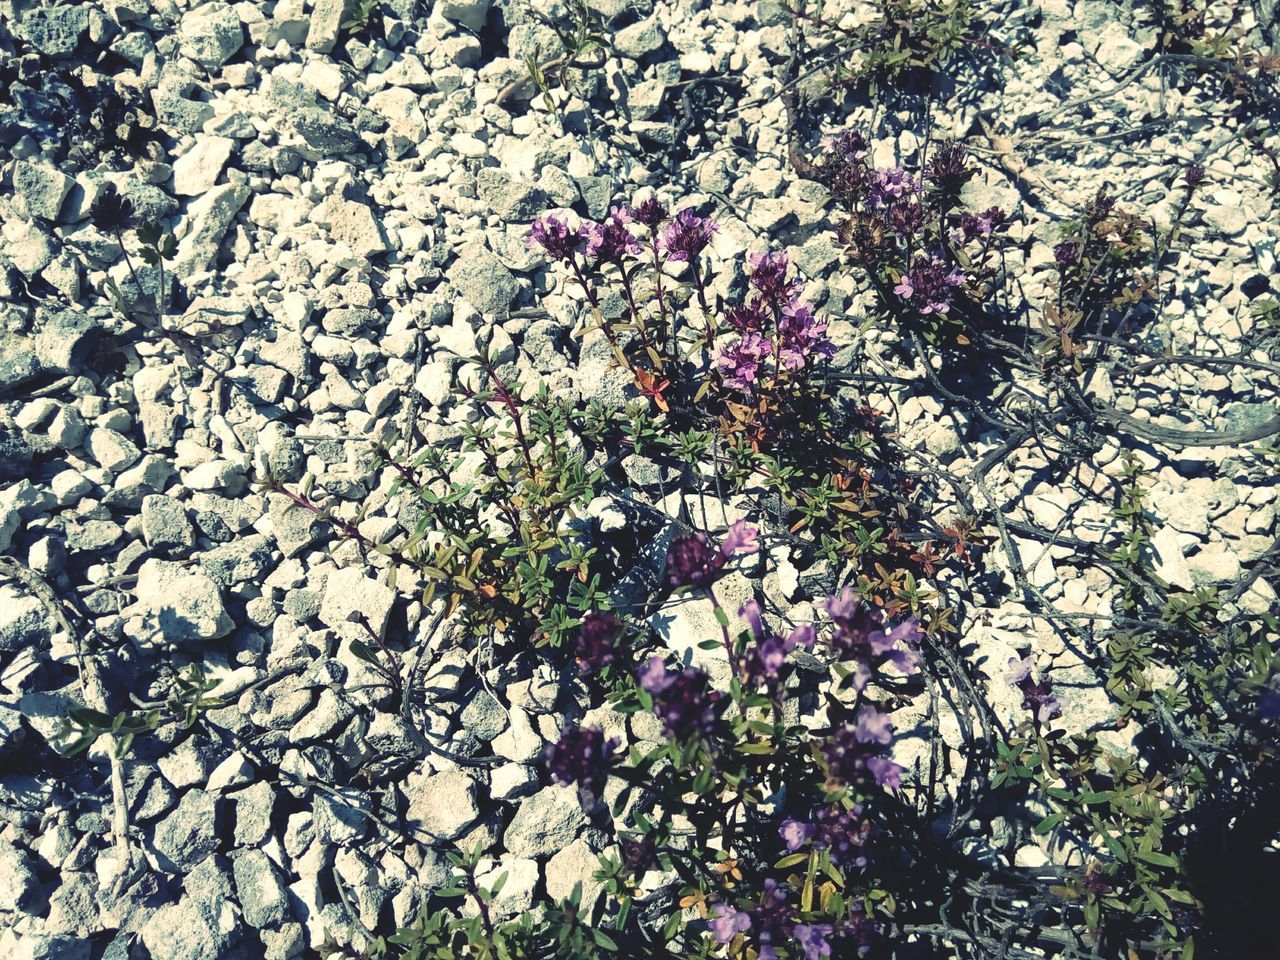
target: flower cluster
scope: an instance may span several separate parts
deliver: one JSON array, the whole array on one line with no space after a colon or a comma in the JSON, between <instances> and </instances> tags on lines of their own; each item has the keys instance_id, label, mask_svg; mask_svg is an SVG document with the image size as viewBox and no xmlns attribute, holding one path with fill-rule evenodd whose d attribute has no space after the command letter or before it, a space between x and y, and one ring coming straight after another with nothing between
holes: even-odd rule
<instances>
[{"instance_id":1,"label":"flower cluster","mask_svg":"<svg viewBox=\"0 0 1280 960\"><path fill-rule=\"evenodd\" d=\"M710 736L717 723L722 697L720 692L711 689L708 674L691 666L678 671L669 671L662 656L654 654L640 671L639 678L640 687L653 699L653 712L662 720L668 735L683 740L704 739Z\"/></svg>"},{"instance_id":2,"label":"flower cluster","mask_svg":"<svg viewBox=\"0 0 1280 960\"><path fill-rule=\"evenodd\" d=\"M894 627L886 627L881 612L858 601L851 587L846 587L838 596L827 600L826 610L836 626L827 642L833 654L842 662L855 661L857 667L852 679L855 690L864 690L874 670L888 662L904 674L914 674L919 670L917 646L923 635L918 620L911 616Z\"/></svg>"},{"instance_id":3,"label":"flower cluster","mask_svg":"<svg viewBox=\"0 0 1280 960\"><path fill-rule=\"evenodd\" d=\"M785 253L757 254L750 257L749 283L754 293L744 302L730 307L724 315L730 326L740 332L738 336L722 349L717 361L725 386L748 395L763 385L766 364L772 359L772 370L767 378L770 384L776 384L782 372L808 369L817 361L834 355L834 347L827 334L827 324L817 321L811 306L795 299L801 285L798 278L789 277L789 259ZM771 320L773 333L765 335Z\"/></svg>"},{"instance_id":4,"label":"flower cluster","mask_svg":"<svg viewBox=\"0 0 1280 960\"><path fill-rule=\"evenodd\" d=\"M729 944L737 937L750 932L756 947L758 960L778 960L777 946L793 941L804 960L819 960L832 955L832 948L828 940L837 930L832 923L797 923L797 914L780 884L770 878L765 880L759 903L745 910L721 903L715 905L708 927L718 943ZM861 941L861 931L856 931L856 938Z\"/></svg>"},{"instance_id":5,"label":"flower cluster","mask_svg":"<svg viewBox=\"0 0 1280 960\"><path fill-rule=\"evenodd\" d=\"M828 851L833 861L844 866L862 868L868 863L865 848L874 831L873 823L862 818L863 806L854 803L849 809L833 804L821 808L814 816L812 821L804 821L788 818L779 826L779 833L789 851L794 852L809 844Z\"/></svg>"},{"instance_id":6,"label":"flower cluster","mask_svg":"<svg viewBox=\"0 0 1280 960\"><path fill-rule=\"evenodd\" d=\"M1052 719L1061 715L1061 707L1048 680L1043 678L1036 682L1032 660L1029 656L1021 659L1010 658L1004 677L1006 682L1018 688L1023 694L1023 708L1029 710L1038 723L1045 723Z\"/></svg>"},{"instance_id":7,"label":"flower cluster","mask_svg":"<svg viewBox=\"0 0 1280 960\"><path fill-rule=\"evenodd\" d=\"M930 257L917 257L909 271L902 275L900 281L894 288L894 292L917 308L921 314L946 313L950 310L952 297L955 290L966 282L965 274L954 264L948 264L937 254Z\"/></svg>"},{"instance_id":8,"label":"flower cluster","mask_svg":"<svg viewBox=\"0 0 1280 960\"><path fill-rule=\"evenodd\" d=\"M765 628L758 603L753 600L740 607L739 616L748 626L751 636L747 650L740 660L739 676L750 686L757 687L761 686L776 687L785 658L790 652L798 647L809 649L814 645L815 633L813 627L805 625L795 627L784 637L776 636Z\"/></svg>"},{"instance_id":9,"label":"flower cluster","mask_svg":"<svg viewBox=\"0 0 1280 960\"><path fill-rule=\"evenodd\" d=\"M612 757L620 742L614 738L606 738L600 727L572 725L565 728L558 742L546 746L544 758L553 781L562 785L577 785L579 801L583 809L589 812L597 807L608 779Z\"/></svg>"},{"instance_id":10,"label":"flower cluster","mask_svg":"<svg viewBox=\"0 0 1280 960\"><path fill-rule=\"evenodd\" d=\"M758 547L758 531L740 520L732 525L720 547L716 549L712 548L706 535L700 531L674 540L668 550L666 561L667 578L671 586L706 588L713 583L734 553L754 553Z\"/></svg>"},{"instance_id":11,"label":"flower cluster","mask_svg":"<svg viewBox=\"0 0 1280 960\"><path fill-rule=\"evenodd\" d=\"M872 783L891 789L899 789L902 767L884 754L892 739L893 724L889 716L870 705L865 704L858 709L855 719L838 725L821 747L829 775L837 783L864 788Z\"/></svg>"},{"instance_id":12,"label":"flower cluster","mask_svg":"<svg viewBox=\"0 0 1280 960\"><path fill-rule=\"evenodd\" d=\"M659 246L666 254L669 260L676 261L691 262L708 246L714 233L718 231L718 225L710 219L697 216L690 208L677 213L673 220L662 232L658 241Z\"/></svg>"},{"instance_id":13,"label":"flower cluster","mask_svg":"<svg viewBox=\"0 0 1280 960\"><path fill-rule=\"evenodd\" d=\"M622 623L613 614L606 612L591 612L583 620L578 633L575 654L576 663L581 671L588 674L598 672L615 662L617 652L616 643L622 629Z\"/></svg>"}]
</instances>

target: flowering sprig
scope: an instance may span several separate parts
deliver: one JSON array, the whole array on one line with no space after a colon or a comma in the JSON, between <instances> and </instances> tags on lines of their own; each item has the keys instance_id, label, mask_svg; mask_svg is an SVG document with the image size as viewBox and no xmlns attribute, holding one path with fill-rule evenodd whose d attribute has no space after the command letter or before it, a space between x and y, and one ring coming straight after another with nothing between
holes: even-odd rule
<instances>
[{"instance_id":1,"label":"flowering sprig","mask_svg":"<svg viewBox=\"0 0 1280 960\"><path fill-rule=\"evenodd\" d=\"M1023 708L1029 710L1037 723L1042 724L1061 715L1061 706L1057 698L1053 693L1051 684L1042 676L1037 682L1032 658L1030 656L1020 659L1011 657L1004 675L1005 682L1019 689L1023 695Z\"/></svg>"}]
</instances>

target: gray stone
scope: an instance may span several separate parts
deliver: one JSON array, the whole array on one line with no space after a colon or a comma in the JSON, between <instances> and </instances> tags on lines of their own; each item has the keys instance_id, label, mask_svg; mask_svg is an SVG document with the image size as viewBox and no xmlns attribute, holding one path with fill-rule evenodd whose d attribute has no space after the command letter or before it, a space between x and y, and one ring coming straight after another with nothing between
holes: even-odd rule
<instances>
[{"instance_id":1,"label":"gray stone","mask_svg":"<svg viewBox=\"0 0 1280 960\"><path fill-rule=\"evenodd\" d=\"M462 770L449 770L434 774L411 774L402 787L408 802L405 817L408 829L425 842L458 839L476 820L480 815L475 781Z\"/></svg>"},{"instance_id":2,"label":"gray stone","mask_svg":"<svg viewBox=\"0 0 1280 960\"><path fill-rule=\"evenodd\" d=\"M54 57L64 56L73 53L88 27L88 7L78 4L67 4L58 6L45 6L28 11L22 18L19 33L41 53Z\"/></svg>"},{"instance_id":3,"label":"gray stone","mask_svg":"<svg viewBox=\"0 0 1280 960\"><path fill-rule=\"evenodd\" d=\"M222 240L232 221L251 193L250 189L246 184L235 183L215 187L192 203L188 213L190 230L179 242L173 268L176 274L183 279L212 267L217 257Z\"/></svg>"},{"instance_id":4,"label":"gray stone","mask_svg":"<svg viewBox=\"0 0 1280 960\"><path fill-rule=\"evenodd\" d=\"M218 851L220 824L217 799L213 795L198 789L191 789L183 796L175 810L158 822L154 829L153 845L157 853L164 858L161 865L173 872L184 872L193 868L203 860Z\"/></svg>"},{"instance_id":5,"label":"gray stone","mask_svg":"<svg viewBox=\"0 0 1280 960\"><path fill-rule=\"evenodd\" d=\"M274 791L269 783L262 781L243 790L227 795L233 803L234 842L236 847L249 847L256 846L265 840L271 829L271 822L274 810Z\"/></svg>"},{"instance_id":6,"label":"gray stone","mask_svg":"<svg viewBox=\"0 0 1280 960\"><path fill-rule=\"evenodd\" d=\"M323 108L303 108L295 111L290 114L294 127L310 147L325 155L337 155L353 153L364 147L364 142L349 123L336 117Z\"/></svg>"},{"instance_id":7,"label":"gray stone","mask_svg":"<svg viewBox=\"0 0 1280 960\"><path fill-rule=\"evenodd\" d=\"M667 40L655 17L630 25L617 32L613 39L613 47L621 55L635 59L639 59L660 49Z\"/></svg>"},{"instance_id":8,"label":"gray stone","mask_svg":"<svg viewBox=\"0 0 1280 960\"><path fill-rule=\"evenodd\" d=\"M200 642L224 637L234 630L234 623L226 613L217 584L204 574L188 572L179 564L151 558L145 562L139 571L136 594L142 608L156 616L162 633L166 640L179 643Z\"/></svg>"},{"instance_id":9,"label":"gray stone","mask_svg":"<svg viewBox=\"0 0 1280 960\"><path fill-rule=\"evenodd\" d=\"M351 622L349 618L352 613L363 614L372 630L381 637L384 633L395 597L393 592L378 581L368 577L358 568L347 568L329 573L319 616L326 625L337 629Z\"/></svg>"},{"instance_id":10,"label":"gray stone","mask_svg":"<svg viewBox=\"0 0 1280 960\"><path fill-rule=\"evenodd\" d=\"M498 736L507 727L507 717L501 706L487 690L481 689L472 698L460 715L461 727L479 740L487 742Z\"/></svg>"},{"instance_id":11,"label":"gray stone","mask_svg":"<svg viewBox=\"0 0 1280 960\"><path fill-rule=\"evenodd\" d=\"M153 550L163 555L181 554L192 549L195 544L194 530L182 503L166 495L150 495L143 498L141 516L144 541Z\"/></svg>"},{"instance_id":12,"label":"gray stone","mask_svg":"<svg viewBox=\"0 0 1280 960\"><path fill-rule=\"evenodd\" d=\"M273 562L271 539L261 534L250 534L206 551L200 557L201 570L217 585L226 588L240 584L261 582L268 575Z\"/></svg>"},{"instance_id":13,"label":"gray stone","mask_svg":"<svg viewBox=\"0 0 1280 960\"><path fill-rule=\"evenodd\" d=\"M14 191L21 200L29 216L56 222L66 198L76 182L51 166L23 161L17 161L12 174Z\"/></svg>"},{"instance_id":14,"label":"gray stone","mask_svg":"<svg viewBox=\"0 0 1280 960\"><path fill-rule=\"evenodd\" d=\"M508 222L529 222L538 216L547 204L547 197L540 187L530 181L512 178L509 174L494 168L482 168L477 174L477 188L479 199L490 207L493 213Z\"/></svg>"},{"instance_id":15,"label":"gray stone","mask_svg":"<svg viewBox=\"0 0 1280 960\"><path fill-rule=\"evenodd\" d=\"M1193 588L1192 574L1183 553L1178 532L1170 525L1165 524L1153 537L1151 544L1156 557L1155 573L1170 586L1188 590Z\"/></svg>"},{"instance_id":16,"label":"gray stone","mask_svg":"<svg viewBox=\"0 0 1280 960\"><path fill-rule=\"evenodd\" d=\"M234 147L234 141L226 137L198 137L196 143L174 163L174 193L180 196L199 196L213 188Z\"/></svg>"},{"instance_id":17,"label":"gray stone","mask_svg":"<svg viewBox=\"0 0 1280 960\"><path fill-rule=\"evenodd\" d=\"M126 437L116 431L99 427L90 432L86 446L89 453L99 465L113 473L118 473L133 465L142 454L135 444Z\"/></svg>"},{"instance_id":18,"label":"gray stone","mask_svg":"<svg viewBox=\"0 0 1280 960\"><path fill-rule=\"evenodd\" d=\"M236 892L246 924L258 929L276 926L289 917L287 895L282 881L270 859L261 850L247 850L236 854L233 861Z\"/></svg>"},{"instance_id":19,"label":"gray stone","mask_svg":"<svg viewBox=\"0 0 1280 960\"><path fill-rule=\"evenodd\" d=\"M370 258L386 251L388 246L380 225L367 205L337 197L332 197L320 206L313 215L316 221L326 226L334 241L346 245L359 257Z\"/></svg>"},{"instance_id":20,"label":"gray stone","mask_svg":"<svg viewBox=\"0 0 1280 960\"><path fill-rule=\"evenodd\" d=\"M238 52L245 40L239 17L230 5L220 2L211 2L194 9L183 16L179 28L180 49L183 54L210 70L218 68Z\"/></svg>"},{"instance_id":21,"label":"gray stone","mask_svg":"<svg viewBox=\"0 0 1280 960\"><path fill-rule=\"evenodd\" d=\"M448 280L471 305L486 316L504 320L509 317L511 306L518 294L518 285L513 275L488 248L478 243L472 243L463 247L454 263L447 272Z\"/></svg>"},{"instance_id":22,"label":"gray stone","mask_svg":"<svg viewBox=\"0 0 1280 960\"><path fill-rule=\"evenodd\" d=\"M446 19L463 25L474 31L479 31L484 27L490 6L492 0L444 0L439 9L442 16Z\"/></svg>"},{"instance_id":23,"label":"gray stone","mask_svg":"<svg viewBox=\"0 0 1280 960\"><path fill-rule=\"evenodd\" d=\"M581 895L580 906L584 916L589 916L603 887L603 882L594 878L594 874L600 867L600 859L583 838L579 838L555 854L545 865L545 881L547 895L556 901L567 899L577 884L581 884Z\"/></svg>"},{"instance_id":24,"label":"gray stone","mask_svg":"<svg viewBox=\"0 0 1280 960\"><path fill-rule=\"evenodd\" d=\"M47 648L58 627L38 598L19 591L12 586L0 586L0 652L16 652L24 649Z\"/></svg>"},{"instance_id":25,"label":"gray stone","mask_svg":"<svg viewBox=\"0 0 1280 960\"><path fill-rule=\"evenodd\" d=\"M161 128L175 136L192 135L201 132L205 123L214 117L214 108L210 103L188 99L171 90L157 88L151 91L151 95L157 120ZM139 208L138 215L140 219L145 216Z\"/></svg>"},{"instance_id":26,"label":"gray stone","mask_svg":"<svg viewBox=\"0 0 1280 960\"><path fill-rule=\"evenodd\" d=\"M582 810L575 790L570 787L552 786L545 788L519 804L513 817L503 836L503 843L507 851L516 857L546 858L570 845L587 825L587 819Z\"/></svg>"},{"instance_id":27,"label":"gray stone","mask_svg":"<svg viewBox=\"0 0 1280 960\"><path fill-rule=\"evenodd\" d=\"M315 0L310 17L310 25L306 39L307 49L321 53L328 53L333 49L339 37L342 25L351 13L351 0Z\"/></svg>"},{"instance_id":28,"label":"gray stone","mask_svg":"<svg viewBox=\"0 0 1280 960\"><path fill-rule=\"evenodd\" d=\"M0 913L12 913L31 905L39 897L40 885L27 852L8 841L0 841Z\"/></svg>"},{"instance_id":29,"label":"gray stone","mask_svg":"<svg viewBox=\"0 0 1280 960\"><path fill-rule=\"evenodd\" d=\"M228 936L215 925L205 910L192 898L184 898L179 903L162 906L149 916L140 931L141 941L155 960L219 960L227 954Z\"/></svg>"},{"instance_id":30,"label":"gray stone","mask_svg":"<svg viewBox=\"0 0 1280 960\"><path fill-rule=\"evenodd\" d=\"M168 753L158 759L157 764L162 774L169 783L179 790L205 783L214 760L208 742L202 738L190 736Z\"/></svg>"}]
</instances>

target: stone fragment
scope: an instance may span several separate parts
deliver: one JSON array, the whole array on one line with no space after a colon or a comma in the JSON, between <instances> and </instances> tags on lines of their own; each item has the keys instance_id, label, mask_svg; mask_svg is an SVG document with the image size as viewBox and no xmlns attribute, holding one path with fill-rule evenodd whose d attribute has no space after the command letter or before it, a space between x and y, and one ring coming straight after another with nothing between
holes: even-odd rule
<instances>
[{"instance_id":1,"label":"stone fragment","mask_svg":"<svg viewBox=\"0 0 1280 960\"><path fill-rule=\"evenodd\" d=\"M570 845L588 823L574 788L561 786L550 786L520 802L513 818L503 836L503 844L508 852L517 857L546 858Z\"/></svg>"},{"instance_id":2,"label":"stone fragment","mask_svg":"<svg viewBox=\"0 0 1280 960\"><path fill-rule=\"evenodd\" d=\"M339 629L351 622L349 618L352 613L361 613L366 619L371 629L380 636L384 634L395 597L395 593L378 581L365 575L360 569L352 567L331 572L326 581L325 591L319 615L321 621L332 628Z\"/></svg>"},{"instance_id":3,"label":"stone fragment","mask_svg":"<svg viewBox=\"0 0 1280 960\"><path fill-rule=\"evenodd\" d=\"M18 32L41 53L53 57L65 56L72 53L87 30L89 7L73 3L54 6L44 6L29 10L23 15Z\"/></svg>"},{"instance_id":4,"label":"stone fragment","mask_svg":"<svg viewBox=\"0 0 1280 960\"><path fill-rule=\"evenodd\" d=\"M1194 586L1191 570L1184 556L1178 532L1170 525L1166 524L1153 536L1151 543L1156 558L1155 573L1172 587L1190 590Z\"/></svg>"},{"instance_id":5,"label":"stone fragment","mask_svg":"<svg viewBox=\"0 0 1280 960\"><path fill-rule=\"evenodd\" d=\"M504 320L509 317L511 307L518 294L518 285L513 275L488 248L478 243L472 243L463 247L447 274L450 283L478 311L488 317Z\"/></svg>"},{"instance_id":6,"label":"stone fragment","mask_svg":"<svg viewBox=\"0 0 1280 960\"><path fill-rule=\"evenodd\" d=\"M380 225L367 205L337 197L332 197L315 210L313 216L318 222L328 227L330 235L335 241L347 245L358 257L369 258L386 251L388 246Z\"/></svg>"},{"instance_id":7,"label":"stone fragment","mask_svg":"<svg viewBox=\"0 0 1280 960\"><path fill-rule=\"evenodd\" d=\"M174 193L180 196L200 196L214 187L234 147L234 141L226 137L198 137L196 143L174 163Z\"/></svg>"},{"instance_id":8,"label":"stone fragment","mask_svg":"<svg viewBox=\"0 0 1280 960\"><path fill-rule=\"evenodd\" d=\"M179 242L173 268L177 276L184 279L211 268L215 263L222 240L231 223L252 192L246 184L234 183L213 188L193 202L188 211L189 231Z\"/></svg>"},{"instance_id":9,"label":"stone fragment","mask_svg":"<svg viewBox=\"0 0 1280 960\"><path fill-rule=\"evenodd\" d=\"M287 895L282 881L275 867L265 853L260 850L247 850L238 853L233 859L233 869L237 899L240 903L245 922L257 929L276 926L289 917Z\"/></svg>"},{"instance_id":10,"label":"stone fragment","mask_svg":"<svg viewBox=\"0 0 1280 960\"><path fill-rule=\"evenodd\" d=\"M167 860L166 868L177 868L172 872L183 872L192 869L218 849L220 826L217 801L213 795L198 789L193 789L184 794L176 809L158 822L154 829L153 844L158 854Z\"/></svg>"},{"instance_id":11,"label":"stone fragment","mask_svg":"<svg viewBox=\"0 0 1280 960\"><path fill-rule=\"evenodd\" d=\"M328 53L334 48L341 31L341 26L349 17L353 0L315 0L311 13L310 25L306 39L306 48L320 53Z\"/></svg>"},{"instance_id":12,"label":"stone fragment","mask_svg":"<svg viewBox=\"0 0 1280 960\"><path fill-rule=\"evenodd\" d=\"M183 54L209 70L218 68L238 52L245 41L239 17L230 5L220 2L210 2L202 5L184 15L179 26L180 49Z\"/></svg>"},{"instance_id":13,"label":"stone fragment","mask_svg":"<svg viewBox=\"0 0 1280 960\"><path fill-rule=\"evenodd\" d=\"M408 802L405 817L407 827L423 842L458 839L479 817L476 783L462 770L449 770L434 774L411 774L402 787Z\"/></svg>"},{"instance_id":14,"label":"stone fragment","mask_svg":"<svg viewBox=\"0 0 1280 960\"><path fill-rule=\"evenodd\" d=\"M131 466L140 458L141 452L131 440L114 430L99 427L90 432L86 446L89 453L100 466L109 471L117 474Z\"/></svg>"},{"instance_id":15,"label":"stone fragment","mask_svg":"<svg viewBox=\"0 0 1280 960\"><path fill-rule=\"evenodd\" d=\"M170 497L162 495L148 495L142 500L142 527L144 540L148 546L162 555L180 554L193 548L195 544L194 530L182 503Z\"/></svg>"},{"instance_id":16,"label":"stone fragment","mask_svg":"<svg viewBox=\"0 0 1280 960\"><path fill-rule=\"evenodd\" d=\"M667 40L655 17L630 25L617 32L613 39L613 47L622 56L638 59L658 51Z\"/></svg>"},{"instance_id":17,"label":"stone fragment","mask_svg":"<svg viewBox=\"0 0 1280 960\"><path fill-rule=\"evenodd\" d=\"M589 916L602 889L604 882L594 878L594 874L600 867L599 858L584 839L579 838L556 853L545 865L545 879L547 895L557 901L569 898L576 884L582 884L580 905L584 915Z\"/></svg>"},{"instance_id":18,"label":"stone fragment","mask_svg":"<svg viewBox=\"0 0 1280 960\"><path fill-rule=\"evenodd\" d=\"M161 906L148 916L140 931L140 939L152 957L167 960L218 960L226 955L230 945L227 934L214 924L208 914L194 899L187 897L177 903Z\"/></svg>"},{"instance_id":19,"label":"stone fragment","mask_svg":"<svg viewBox=\"0 0 1280 960\"><path fill-rule=\"evenodd\" d=\"M442 16L446 19L463 25L474 31L479 31L484 27L490 6L492 0L444 0L439 9Z\"/></svg>"},{"instance_id":20,"label":"stone fragment","mask_svg":"<svg viewBox=\"0 0 1280 960\"><path fill-rule=\"evenodd\" d=\"M50 165L17 160L12 173L14 192L21 200L29 216L56 222L66 197L76 182Z\"/></svg>"},{"instance_id":21,"label":"stone fragment","mask_svg":"<svg viewBox=\"0 0 1280 960\"><path fill-rule=\"evenodd\" d=\"M234 623L226 612L217 585L203 573L188 572L180 564L156 559L145 561L139 571L136 593L140 606L157 617L160 629L166 640L181 644L222 638L234 630Z\"/></svg>"}]
</instances>

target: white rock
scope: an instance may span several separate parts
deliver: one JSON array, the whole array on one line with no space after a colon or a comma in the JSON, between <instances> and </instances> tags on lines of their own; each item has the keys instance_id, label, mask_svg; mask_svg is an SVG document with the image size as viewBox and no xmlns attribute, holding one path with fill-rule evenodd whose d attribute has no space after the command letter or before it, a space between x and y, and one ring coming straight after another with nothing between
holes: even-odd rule
<instances>
[{"instance_id":1,"label":"white rock","mask_svg":"<svg viewBox=\"0 0 1280 960\"><path fill-rule=\"evenodd\" d=\"M1178 532L1171 525L1166 524L1152 537L1152 547L1156 556L1155 572L1162 579L1174 587L1185 589L1192 589L1194 585L1191 570L1183 554Z\"/></svg>"},{"instance_id":2,"label":"white rock","mask_svg":"<svg viewBox=\"0 0 1280 960\"><path fill-rule=\"evenodd\" d=\"M174 192L180 196L198 196L210 190L215 184L234 147L234 142L230 137L198 137L196 143L174 163Z\"/></svg>"},{"instance_id":3,"label":"white rock","mask_svg":"<svg viewBox=\"0 0 1280 960\"><path fill-rule=\"evenodd\" d=\"M236 626L225 610L220 592L211 579L201 573L188 573L180 564L149 558L139 570L136 594L140 607L157 617L162 634L168 640L180 643L217 639L230 634Z\"/></svg>"}]
</instances>

